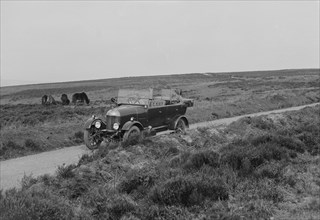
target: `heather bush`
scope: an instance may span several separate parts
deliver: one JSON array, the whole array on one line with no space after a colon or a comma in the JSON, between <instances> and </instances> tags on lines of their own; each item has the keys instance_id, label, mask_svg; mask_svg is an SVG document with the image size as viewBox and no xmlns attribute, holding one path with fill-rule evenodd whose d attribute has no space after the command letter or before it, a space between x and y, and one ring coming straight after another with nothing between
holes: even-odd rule
<instances>
[{"instance_id":1,"label":"heather bush","mask_svg":"<svg viewBox=\"0 0 320 220\"><path fill-rule=\"evenodd\" d=\"M214 167L218 167L220 163L220 157L219 153L210 150L206 150L206 151L199 152L193 153L195 154L190 155L188 159L182 166L185 169L198 169L205 165L208 165Z\"/></svg>"},{"instance_id":2,"label":"heather bush","mask_svg":"<svg viewBox=\"0 0 320 220\"><path fill-rule=\"evenodd\" d=\"M109 215L109 219L119 219L124 215L128 213L132 212L136 209L136 205L134 201L129 197L125 195L117 194L113 194L112 196L107 199L106 208L106 210Z\"/></svg>"},{"instance_id":3,"label":"heather bush","mask_svg":"<svg viewBox=\"0 0 320 220\"><path fill-rule=\"evenodd\" d=\"M119 187L118 186L120 192L131 193L135 190L140 194L144 195L146 194L148 189L153 186L156 180L157 176L154 169L147 167L140 169L133 169L127 172L125 175L124 179L120 182Z\"/></svg>"},{"instance_id":4,"label":"heather bush","mask_svg":"<svg viewBox=\"0 0 320 220\"><path fill-rule=\"evenodd\" d=\"M25 150L24 146L22 145L20 145L14 141L9 140L9 141L4 142L6 143L1 143L0 148L0 157L3 156L3 157L7 157L9 155L13 153L18 152Z\"/></svg>"},{"instance_id":5,"label":"heather bush","mask_svg":"<svg viewBox=\"0 0 320 220\"><path fill-rule=\"evenodd\" d=\"M83 131L78 131L74 133L73 137L71 137L71 140L77 144L79 144L84 142L84 135Z\"/></svg>"},{"instance_id":6,"label":"heather bush","mask_svg":"<svg viewBox=\"0 0 320 220\"><path fill-rule=\"evenodd\" d=\"M47 186L48 186L52 185L55 181L56 180L55 177L48 174L45 174L43 175L39 177L38 176L38 180L42 182Z\"/></svg>"},{"instance_id":7,"label":"heather bush","mask_svg":"<svg viewBox=\"0 0 320 220\"><path fill-rule=\"evenodd\" d=\"M249 175L257 168L265 163L272 160L279 161L283 160L287 161L297 156L297 152L302 152L304 146L302 142L295 139L291 139L287 137L271 135L264 135L253 138L250 142L239 141L228 145L228 146L221 150L222 154L222 162L229 165L234 169L239 171L241 175Z\"/></svg>"},{"instance_id":8,"label":"heather bush","mask_svg":"<svg viewBox=\"0 0 320 220\"><path fill-rule=\"evenodd\" d=\"M101 158L105 158L108 154L111 148L116 148L118 145L118 143L109 143L109 145L110 146L106 147L102 145L99 146L97 150L94 151L92 156L94 160L101 159Z\"/></svg>"},{"instance_id":9,"label":"heather bush","mask_svg":"<svg viewBox=\"0 0 320 220\"><path fill-rule=\"evenodd\" d=\"M62 195L66 195L70 200L76 199L80 197L88 191L91 185L91 183L89 180L82 178L79 176L75 176L75 177L62 183L63 188L62 189L60 192Z\"/></svg>"},{"instance_id":10,"label":"heather bush","mask_svg":"<svg viewBox=\"0 0 320 220\"><path fill-rule=\"evenodd\" d=\"M251 125L252 127L257 128L261 130L265 130L269 131L275 129L275 126L273 122L269 119L260 116L260 117L247 118L247 123Z\"/></svg>"},{"instance_id":11,"label":"heather bush","mask_svg":"<svg viewBox=\"0 0 320 220\"><path fill-rule=\"evenodd\" d=\"M34 188L28 191L25 190L19 191L14 190L6 191L5 196L0 197L0 219L24 220L43 219L49 220L52 219L70 219L74 216L72 208L66 201L58 196L53 194L51 191L39 188L38 190Z\"/></svg>"},{"instance_id":12,"label":"heather bush","mask_svg":"<svg viewBox=\"0 0 320 220\"><path fill-rule=\"evenodd\" d=\"M295 136L306 145L306 149L310 154L315 156L316 155L320 154L320 131L317 133L313 133L306 131L305 131Z\"/></svg>"},{"instance_id":13,"label":"heather bush","mask_svg":"<svg viewBox=\"0 0 320 220\"><path fill-rule=\"evenodd\" d=\"M40 151L41 149L41 147L38 143L31 139L26 139L24 143L26 149L28 149L34 151Z\"/></svg>"},{"instance_id":14,"label":"heather bush","mask_svg":"<svg viewBox=\"0 0 320 220\"><path fill-rule=\"evenodd\" d=\"M276 161L269 161L271 162L267 162L258 167L254 172L253 175L258 178L265 178L274 179L282 177L282 173L281 172L283 168L283 165L280 163Z\"/></svg>"},{"instance_id":15,"label":"heather bush","mask_svg":"<svg viewBox=\"0 0 320 220\"><path fill-rule=\"evenodd\" d=\"M5 143L3 148L6 149L10 149L19 150L24 149L24 146L22 146L13 141L9 140L11 141L9 141L6 143Z\"/></svg>"},{"instance_id":16,"label":"heather bush","mask_svg":"<svg viewBox=\"0 0 320 220\"><path fill-rule=\"evenodd\" d=\"M209 176L205 178L197 178L196 176L192 176L179 176L172 178L168 180L162 184L155 186L151 192L150 196L151 200L158 204L173 205L182 205L184 206L199 205L207 198L213 200L224 200L228 198L228 191L226 186L221 180L217 178L213 178Z\"/></svg>"},{"instance_id":17,"label":"heather bush","mask_svg":"<svg viewBox=\"0 0 320 220\"><path fill-rule=\"evenodd\" d=\"M140 219L145 219L149 220L158 219L156 220L165 219L187 219L189 220L194 219L192 214L186 207L176 206L160 206L155 204L151 204L145 203L147 204L143 204L134 212L136 212L136 216Z\"/></svg>"},{"instance_id":18,"label":"heather bush","mask_svg":"<svg viewBox=\"0 0 320 220\"><path fill-rule=\"evenodd\" d=\"M113 189L107 187L97 186L96 188L92 188L85 194L85 198L82 203L91 210L91 215L96 219L119 219L123 216L132 212L136 209L137 205L128 195L121 194Z\"/></svg>"}]
</instances>

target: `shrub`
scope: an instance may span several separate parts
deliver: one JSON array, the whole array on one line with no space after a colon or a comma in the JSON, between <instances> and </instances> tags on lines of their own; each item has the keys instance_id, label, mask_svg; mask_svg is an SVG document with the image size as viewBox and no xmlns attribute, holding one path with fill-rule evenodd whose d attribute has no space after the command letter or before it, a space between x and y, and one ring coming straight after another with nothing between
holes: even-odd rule
<instances>
[{"instance_id":1,"label":"shrub","mask_svg":"<svg viewBox=\"0 0 320 220\"><path fill-rule=\"evenodd\" d=\"M70 179L70 181L66 182L66 189L62 191L62 193L67 195L69 199L76 199L86 193L90 187L91 184L89 180L82 178L78 176L73 177L75 178Z\"/></svg>"},{"instance_id":2,"label":"shrub","mask_svg":"<svg viewBox=\"0 0 320 220\"><path fill-rule=\"evenodd\" d=\"M123 216L129 214L136 209L136 205L134 201L127 195L123 195L117 192L101 186L91 190L87 195L87 198L85 198L84 203L86 206L90 207L92 216L96 219L119 219Z\"/></svg>"},{"instance_id":3,"label":"shrub","mask_svg":"<svg viewBox=\"0 0 320 220\"><path fill-rule=\"evenodd\" d=\"M207 150L208 151L199 152L192 154L183 166L184 169L199 169L204 165L208 165L214 167L220 166L219 165L220 161L220 157L219 153L213 151Z\"/></svg>"},{"instance_id":4,"label":"shrub","mask_svg":"<svg viewBox=\"0 0 320 220\"><path fill-rule=\"evenodd\" d=\"M278 135L271 135L267 134L269 135L264 135L253 138L251 142L244 142L240 141L230 144L224 149L222 149L222 162L229 165L234 169L240 171L240 175L248 175L252 173L256 168L260 166L264 163L273 160L279 161L284 160L288 161L289 159L297 156L297 152L303 152L304 147L303 143L295 138L291 138Z\"/></svg>"},{"instance_id":5,"label":"shrub","mask_svg":"<svg viewBox=\"0 0 320 220\"><path fill-rule=\"evenodd\" d=\"M284 199L284 191L277 182L271 179L265 178L258 179L252 178L246 178L246 179L238 183L236 191L237 191L237 195L240 199L242 201L247 202L251 200L260 199L273 202L274 203L278 203L283 201Z\"/></svg>"},{"instance_id":6,"label":"shrub","mask_svg":"<svg viewBox=\"0 0 320 220\"><path fill-rule=\"evenodd\" d=\"M3 148L6 149L12 149L19 150L23 149L23 146L20 145L15 142L10 140L11 141L9 141L6 143L5 143Z\"/></svg>"},{"instance_id":7,"label":"shrub","mask_svg":"<svg viewBox=\"0 0 320 220\"><path fill-rule=\"evenodd\" d=\"M94 160L106 157L108 154L110 150L111 149L115 147L116 146L118 146L118 143L109 143L109 146L107 147L103 146L99 146L99 147L93 154L93 158Z\"/></svg>"},{"instance_id":8,"label":"shrub","mask_svg":"<svg viewBox=\"0 0 320 220\"><path fill-rule=\"evenodd\" d=\"M37 179L43 182L46 186L52 185L54 183L55 179L54 177L48 174L45 174L41 176Z\"/></svg>"},{"instance_id":9,"label":"shrub","mask_svg":"<svg viewBox=\"0 0 320 220\"><path fill-rule=\"evenodd\" d=\"M119 195L113 195L112 197L108 199L108 201L106 205L107 208L106 209L107 213L110 215L110 219L119 219L124 215L127 213L133 212L136 208L136 206L132 200L127 196Z\"/></svg>"},{"instance_id":10,"label":"shrub","mask_svg":"<svg viewBox=\"0 0 320 220\"><path fill-rule=\"evenodd\" d=\"M31 139L26 139L25 142L25 148L29 149L33 151L37 151L41 150L41 149L40 145Z\"/></svg>"},{"instance_id":11,"label":"shrub","mask_svg":"<svg viewBox=\"0 0 320 220\"><path fill-rule=\"evenodd\" d=\"M163 206L147 204L142 204L136 212L136 214L139 218L140 219L147 219L149 220L154 219L159 219L157 220L164 219L191 219L191 213L189 212L187 208L179 206Z\"/></svg>"},{"instance_id":12,"label":"shrub","mask_svg":"<svg viewBox=\"0 0 320 220\"><path fill-rule=\"evenodd\" d=\"M259 178L267 178L272 179L277 178L281 176L282 165L278 162L273 161L271 162L266 163L259 167L254 171L254 176L258 177Z\"/></svg>"},{"instance_id":13,"label":"shrub","mask_svg":"<svg viewBox=\"0 0 320 220\"><path fill-rule=\"evenodd\" d=\"M266 135L262 135L254 138L251 142L252 144L256 146L260 144L268 143L272 143L281 147L301 153L303 153L304 152L306 147L305 146L303 142L302 142L298 139L294 137L283 136L283 135L268 134Z\"/></svg>"},{"instance_id":14,"label":"shrub","mask_svg":"<svg viewBox=\"0 0 320 220\"><path fill-rule=\"evenodd\" d=\"M78 131L76 132L75 132L73 137L72 138L73 141L78 144L81 143L83 143L84 139L84 135L83 131Z\"/></svg>"},{"instance_id":15,"label":"shrub","mask_svg":"<svg viewBox=\"0 0 320 220\"><path fill-rule=\"evenodd\" d=\"M16 220L17 219L25 220L42 219L71 219L74 215L71 206L62 199L49 191L39 188L41 189L33 189L30 191L15 191L17 190L6 191L5 196L0 198L0 219Z\"/></svg>"},{"instance_id":16,"label":"shrub","mask_svg":"<svg viewBox=\"0 0 320 220\"><path fill-rule=\"evenodd\" d=\"M199 205L203 202L206 197L212 200L217 200L219 199L224 200L228 198L228 191L224 183L219 179L213 178L209 176L206 178L199 178L195 176L189 176L185 177L179 176L170 179L161 185L157 185L153 190L150 197L155 203L169 205L177 205L177 204L186 206L195 205Z\"/></svg>"},{"instance_id":17,"label":"shrub","mask_svg":"<svg viewBox=\"0 0 320 220\"><path fill-rule=\"evenodd\" d=\"M146 190L153 186L156 178L156 174L154 169L144 168L136 170L136 169L130 171L126 173L124 180L123 179L119 185L119 191L122 192L130 193L133 191L138 189L140 194L146 194Z\"/></svg>"},{"instance_id":18,"label":"shrub","mask_svg":"<svg viewBox=\"0 0 320 220\"><path fill-rule=\"evenodd\" d=\"M318 134L314 134L310 132L306 131L304 131L296 136L297 138L305 144L307 150L310 154L315 156L316 155L320 154L320 140L319 135L320 131Z\"/></svg>"},{"instance_id":19,"label":"shrub","mask_svg":"<svg viewBox=\"0 0 320 220\"><path fill-rule=\"evenodd\" d=\"M168 150L166 151L165 155L168 156L175 155L179 154L179 149L178 148L174 146L170 146Z\"/></svg>"}]
</instances>

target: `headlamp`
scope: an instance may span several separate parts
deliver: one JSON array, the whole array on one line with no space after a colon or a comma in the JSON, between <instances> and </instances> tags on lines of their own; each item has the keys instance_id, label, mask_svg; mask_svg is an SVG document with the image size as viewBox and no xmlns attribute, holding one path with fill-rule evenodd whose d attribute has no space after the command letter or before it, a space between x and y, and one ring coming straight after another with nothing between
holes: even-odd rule
<instances>
[{"instance_id":1,"label":"headlamp","mask_svg":"<svg viewBox=\"0 0 320 220\"><path fill-rule=\"evenodd\" d=\"M119 124L118 123L114 123L113 125L113 129L116 130L120 129L119 128Z\"/></svg>"},{"instance_id":2,"label":"headlamp","mask_svg":"<svg viewBox=\"0 0 320 220\"><path fill-rule=\"evenodd\" d=\"M101 122L100 121L96 121L95 123L95 127L99 129L101 126Z\"/></svg>"}]
</instances>

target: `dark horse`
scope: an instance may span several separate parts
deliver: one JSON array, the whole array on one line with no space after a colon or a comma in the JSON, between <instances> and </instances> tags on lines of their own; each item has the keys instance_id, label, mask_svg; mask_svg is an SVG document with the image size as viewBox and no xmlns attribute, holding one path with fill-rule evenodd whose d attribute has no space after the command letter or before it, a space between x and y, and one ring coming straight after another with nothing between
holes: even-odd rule
<instances>
[{"instance_id":1,"label":"dark horse","mask_svg":"<svg viewBox=\"0 0 320 220\"><path fill-rule=\"evenodd\" d=\"M46 96L48 95L43 95L41 99L42 105L56 105L57 103L53 97L51 96L53 95Z\"/></svg>"},{"instance_id":2,"label":"dark horse","mask_svg":"<svg viewBox=\"0 0 320 220\"><path fill-rule=\"evenodd\" d=\"M70 100L69 100L67 95L66 94L62 94L61 97L62 106L63 105L69 105L70 104Z\"/></svg>"},{"instance_id":3,"label":"dark horse","mask_svg":"<svg viewBox=\"0 0 320 220\"><path fill-rule=\"evenodd\" d=\"M48 96L47 95L43 95L41 99L42 105L46 105L47 104Z\"/></svg>"},{"instance_id":4,"label":"dark horse","mask_svg":"<svg viewBox=\"0 0 320 220\"><path fill-rule=\"evenodd\" d=\"M72 97L72 103L75 104L79 103L83 104L85 102L87 104L89 104L90 100L89 101L88 97L85 92L81 92L83 93L75 93Z\"/></svg>"}]
</instances>

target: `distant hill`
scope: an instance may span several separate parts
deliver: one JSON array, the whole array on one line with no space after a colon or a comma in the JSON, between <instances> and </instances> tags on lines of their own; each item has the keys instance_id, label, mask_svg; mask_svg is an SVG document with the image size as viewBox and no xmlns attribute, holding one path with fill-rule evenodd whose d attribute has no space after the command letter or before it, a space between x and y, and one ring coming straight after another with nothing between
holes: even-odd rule
<instances>
[{"instance_id":1,"label":"distant hill","mask_svg":"<svg viewBox=\"0 0 320 220\"><path fill-rule=\"evenodd\" d=\"M17 86L31 84L36 84L41 83L36 81L19 80L10 79L2 78L1 76L0 85L2 87L13 86Z\"/></svg>"}]
</instances>

